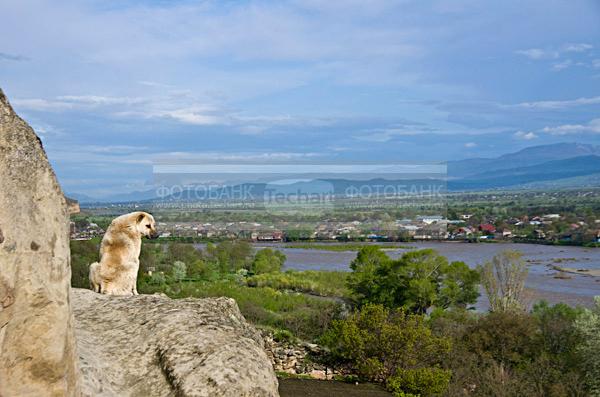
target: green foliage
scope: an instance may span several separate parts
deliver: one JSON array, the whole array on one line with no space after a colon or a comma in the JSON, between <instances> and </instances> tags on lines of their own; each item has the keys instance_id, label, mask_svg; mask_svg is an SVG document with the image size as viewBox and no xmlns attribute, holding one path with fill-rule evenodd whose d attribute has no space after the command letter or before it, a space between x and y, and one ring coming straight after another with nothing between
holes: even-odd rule
<instances>
[{"instance_id":1,"label":"green foliage","mask_svg":"<svg viewBox=\"0 0 600 397\"><path fill-rule=\"evenodd\" d=\"M172 268L171 275L174 281L179 282L186 278L187 272L187 268L185 263L181 261L175 261Z\"/></svg>"},{"instance_id":2,"label":"green foliage","mask_svg":"<svg viewBox=\"0 0 600 397\"><path fill-rule=\"evenodd\" d=\"M431 328L436 335L452 338L454 348L446 364L453 374L447 395L452 396L559 396L583 396L587 395L582 376L584 372L579 366L577 356L577 347L581 342L575 329L575 322L581 310L573 309L561 304L553 306L543 303L537 304L531 314L520 311L498 311L483 315L464 311L435 312L431 319Z\"/></svg>"},{"instance_id":3,"label":"green foliage","mask_svg":"<svg viewBox=\"0 0 600 397\"><path fill-rule=\"evenodd\" d=\"M576 347L582 340L580 334L574 326L577 319L585 311L581 308L573 308L565 304L561 303L551 306L546 301L542 301L533 306L532 314L538 325L539 330L538 334L539 344L543 350L554 356L560 357L565 360L567 366L574 365L577 359L574 355Z\"/></svg>"},{"instance_id":4,"label":"green foliage","mask_svg":"<svg viewBox=\"0 0 600 397\"><path fill-rule=\"evenodd\" d=\"M163 272L153 272L149 278L148 277L147 283L151 285L157 285L162 286L166 284L167 280Z\"/></svg>"},{"instance_id":5,"label":"green foliage","mask_svg":"<svg viewBox=\"0 0 600 397\"><path fill-rule=\"evenodd\" d=\"M269 248L265 248L260 250L256 253L250 269L254 274L261 274L266 273L279 272L285 263L286 257L283 253L277 250L273 250Z\"/></svg>"},{"instance_id":6,"label":"green foliage","mask_svg":"<svg viewBox=\"0 0 600 397\"><path fill-rule=\"evenodd\" d=\"M89 266L90 264L99 260L99 243L98 239L94 239L90 240L74 240L70 242L71 254L71 286L78 288L89 288Z\"/></svg>"},{"instance_id":7,"label":"green foliage","mask_svg":"<svg viewBox=\"0 0 600 397\"><path fill-rule=\"evenodd\" d=\"M349 289L353 292L357 301L363 304L370 303L381 303L389 293L381 282L381 270L387 267L391 259L376 246L364 246L358 253L356 258L351 262L350 266L352 273L348 276L347 281Z\"/></svg>"},{"instance_id":8,"label":"green foliage","mask_svg":"<svg viewBox=\"0 0 600 397\"><path fill-rule=\"evenodd\" d=\"M494 256L491 261L486 263L479 268L483 285L489 300L490 310L495 311L524 310L523 293L528 272L528 270L520 252L508 250L500 253Z\"/></svg>"},{"instance_id":9,"label":"green foliage","mask_svg":"<svg viewBox=\"0 0 600 397\"><path fill-rule=\"evenodd\" d=\"M286 231L286 240L289 241L295 241L308 240L312 238L314 234L313 230L308 228L306 229L290 229Z\"/></svg>"},{"instance_id":10,"label":"green foliage","mask_svg":"<svg viewBox=\"0 0 600 397\"><path fill-rule=\"evenodd\" d=\"M402 310L390 310L381 305L367 304L344 320L335 320L322 338L322 342L330 348L332 355L353 368L361 377L371 380L387 382L389 388L399 395L421 394L426 395L443 392L448 384L450 372L440 367L452 348L450 338L435 336L431 331L422 315L408 314Z\"/></svg>"},{"instance_id":11,"label":"green foliage","mask_svg":"<svg viewBox=\"0 0 600 397\"><path fill-rule=\"evenodd\" d=\"M386 383L387 388L391 391L398 397L414 397L434 395L438 395L445 392L448 387L452 374L450 370L446 370L438 368L417 368L413 369L404 369L398 370L396 374L388 379Z\"/></svg>"},{"instance_id":12,"label":"green foliage","mask_svg":"<svg viewBox=\"0 0 600 397\"><path fill-rule=\"evenodd\" d=\"M333 319L338 318L341 308L337 302L307 296L303 294L282 292L269 288L254 288L241 285L232 279L225 278L217 281L185 281L175 284L158 285L142 284L139 289L140 293L149 293L162 292L173 298L198 297L219 297L223 296L235 299L244 317L252 323L265 327L288 330L297 337L308 340L313 340L322 334Z\"/></svg>"},{"instance_id":13,"label":"green foliage","mask_svg":"<svg viewBox=\"0 0 600 397\"><path fill-rule=\"evenodd\" d=\"M293 342L295 338L293 334L289 331L285 329L278 329L274 331L273 335L273 339L278 342Z\"/></svg>"},{"instance_id":14,"label":"green foliage","mask_svg":"<svg viewBox=\"0 0 600 397\"><path fill-rule=\"evenodd\" d=\"M478 296L477 284L480 279L477 271L469 269L467 265L462 262L456 262L448 263L447 259L431 249L420 250L406 253L397 260L392 260L375 246L366 246L358 253L357 257L351 264L352 273L348 278L348 286L360 304L373 303L382 304L387 307L403 307L415 313L424 313L432 306L444 308L455 307L465 307L471 303L475 303Z\"/></svg>"},{"instance_id":15,"label":"green foliage","mask_svg":"<svg viewBox=\"0 0 600 397\"><path fill-rule=\"evenodd\" d=\"M582 361L582 365L585 375L585 381L588 387L591 396L600 396L600 295L595 298L595 306L591 309L585 309L581 316L576 320L575 325L576 329L580 334L583 342L577 347L578 353Z\"/></svg>"},{"instance_id":16,"label":"green foliage","mask_svg":"<svg viewBox=\"0 0 600 397\"><path fill-rule=\"evenodd\" d=\"M208 244L205 251L206 252L207 260L215 264L221 273L227 273L234 272L242 268L249 269L252 259L253 252L250 243L243 241L224 241L216 245Z\"/></svg>"},{"instance_id":17,"label":"green foliage","mask_svg":"<svg viewBox=\"0 0 600 397\"><path fill-rule=\"evenodd\" d=\"M480 317L478 321L468 329L463 340L477 355L485 359L490 359L507 367L524 365L530 358L535 350L535 337L537 330L536 324L533 318L525 313L514 312L492 312L487 315Z\"/></svg>"},{"instance_id":18,"label":"green foliage","mask_svg":"<svg viewBox=\"0 0 600 397\"><path fill-rule=\"evenodd\" d=\"M320 271L297 271L289 270L283 273L272 273L256 275L248 278L246 281L248 286L255 287L268 287L279 290L289 290L324 296L348 297L349 292L345 284L348 272Z\"/></svg>"}]
</instances>

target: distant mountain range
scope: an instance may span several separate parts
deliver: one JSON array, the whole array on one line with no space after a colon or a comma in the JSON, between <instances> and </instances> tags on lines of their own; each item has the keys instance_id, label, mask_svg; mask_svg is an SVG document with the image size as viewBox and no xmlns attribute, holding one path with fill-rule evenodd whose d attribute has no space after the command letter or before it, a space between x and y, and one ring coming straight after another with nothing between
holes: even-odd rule
<instances>
[{"instance_id":1,"label":"distant mountain range","mask_svg":"<svg viewBox=\"0 0 600 397\"><path fill-rule=\"evenodd\" d=\"M559 188L600 186L600 146L575 143L560 143L529 147L516 152L507 154L494 158L478 158L447 162L448 170L448 179L440 182L446 184L449 191L461 191L526 188ZM176 197L157 198L155 189L116 195L97 199L83 194L72 193L67 195L83 203L105 203L191 200L194 196L192 192L183 192ZM278 192L309 191L320 191L324 188L323 181L304 181L276 187ZM339 180L328 180L329 184L333 183L338 191L342 187L351 183L349 181ZM430 180L420 180L408 181L404 180L404 184L424 185L433 182ZM364 183L375 185L380 185L383 181L378 178ZM222 188L217 193L227 193L229 188ZM258 184L259 188L264 188L265 184Z\"/></svg>"},{"instance_id":2,"label":"distant mountain range","mask_svg":"<svg viewBox=\"0 0 600 397\"><path fill-rule=\"evenodd\" d=\"M452 178L461 178L493 171L538 165L549 162L574 158L582 156L600 156L600 146L587 144L573 143L559 143L529 147L516 152L507 154L494 158L478 158L455 161L448 161L448 175Z\"/></svg>"},{"instance_id":3,"label":"distant mountain range","mask_svg":"<svg viewBox=\"0 0 600 397\"><path fill-rule=\"evenodd\" d=\"M516 187L521 187L532 184L540 186L549 182L589 176L593 176L600 173L600 156L594 155L587 155L559 160L543 162L539 164L503 169L498 169L482 172L459 179L448 181L448 189L453 191L470 190L483 190ZM579 181L580 185L585 184L585 179Z\"/></svg>"}]
</instances>

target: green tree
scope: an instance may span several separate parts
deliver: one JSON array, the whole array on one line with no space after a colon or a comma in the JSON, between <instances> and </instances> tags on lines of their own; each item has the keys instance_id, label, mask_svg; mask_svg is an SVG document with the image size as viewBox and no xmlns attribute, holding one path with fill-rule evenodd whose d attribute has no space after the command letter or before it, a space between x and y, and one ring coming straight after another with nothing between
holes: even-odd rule
<instances>
[{"instance_id":1,"label":"green tree","mask_svg":"<svg viewBox=\"0 0 600 397\"><path fill-rule=\"evenodd\" d=\"M423 316L407 313L400 309L390 310L381 305L367 304L344 320L335 320L322 338L322 342L331 349L331 353L338 362L349 366L363 378L374 381L385 382L388 388L399 396L440 394L445 390L449 382L451 372L442 368L442 364L451 350L450 338L434 336L427 326Z\"/></svg>"},{"instance_id":2,"label":"green tree","mask_svg":"<svg viewBox=\"0 0 600 397\"><path fill-rule=\"evenodd\" d=\"M254 274L258 274L275 272L279 272L285 263L286 257L283 253L277 250L273 250L269 248L265 248L258 251L255 256L250 269Z\"/></svg>"},{"instance_id":3,"label":"green tree","mask_svg":"<svg viewBox=\"0 0 600 397\"><path fill-rule=\"evenodd\" d=\"M231 273L243 268L249 269L252 259L252 247L248 242L242 241L224 241L216 245L208 244L206 248L207 259L216 265L219 269L221 273Z\"/></svg>"},{"instance_id":4,"label":"green tree","mask_svg":"<svg viewBox=\"0 0 600 397\"><path fill-rule=\"evenodd\" d=\"M375 246L366 246L357 253L357 257L351 262L350 267L352 271L347 279L348 286L360 303L381 303L389 306L389 302L384 302L389 296L388 292L383 289L380 278L380 271L389 263L390 259L385 253Z\"/></svg>"},{"instance_id":5,"label":"green tree","mask_svg":"<svg viewBox=\"0 0 600 397\"><path fill-rule=\"evenodd\" d=\"M352 273L348 276L348 286L354 295L359 304L372 303L382 304L387 307L403 307L415 313L424 313L432 306L443 308L456 307L465 307L469 304L475 302L479 294L477 288L479 277L478 272L469 268L462 262L456 262L448 263L447 259L431 249L419 250L406 253L400 258L396 260L392 260L376 247L368 246L360 250L357 257L351 264Z\"/></svg>"},{"instance_id":6,"label":"green tree","mask_svg":"<svg viewBox=\"0 0 600 397\"><path fill-rule=\"evenodd\" d=\"M595 306L591 309L585 309L576 321L575 326L577 330L580 334L583 342L577 348L584 370L586 383L589 389L590 396L600 396L600 295L595 298Z\"/></svg>"}]
</instances>

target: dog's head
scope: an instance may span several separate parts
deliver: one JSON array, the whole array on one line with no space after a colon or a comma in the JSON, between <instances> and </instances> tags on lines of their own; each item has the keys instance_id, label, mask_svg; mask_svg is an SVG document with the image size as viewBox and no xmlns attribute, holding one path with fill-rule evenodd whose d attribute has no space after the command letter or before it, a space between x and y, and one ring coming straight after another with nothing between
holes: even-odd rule
<instances>
[{"instance_id":1,"label":"dog's head","mask_svg":"<svg viewBox=\"0 0 600 397\"><path fill-rule=\"evenodd\" d=\"M156 239L159 235L156 229L156 223L152 215L148 213L144 212L140 212L137 216L136 221L136 228L141 235L151 239Z\"/></svg>"}]
</instances>

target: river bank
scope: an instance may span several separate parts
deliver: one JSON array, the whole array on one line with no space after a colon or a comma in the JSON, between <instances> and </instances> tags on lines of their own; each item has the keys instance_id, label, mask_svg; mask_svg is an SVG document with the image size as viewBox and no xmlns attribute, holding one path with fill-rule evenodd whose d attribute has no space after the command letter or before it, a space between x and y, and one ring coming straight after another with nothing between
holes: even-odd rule
<instances>
[{"instance_id":1,"label":"river bank","mask_svg":"<svg viewBox=\"0 0 600 397\"><path fill-rule=\"evenodd\" d=\"M529 273L526 283L529 300L533 303L541 299L554 303L564 302L574 306L580 305L590 307L593 303L593 297L600 294L600 278L597 273L600 269L600 249L575 246L563 246L511 243L481 244L470 244L458 242L420 242L418 243L403 243L401 247L395 247L396 243L362 243L362 245L375 245L383 247L390 257L397 258L409 250L431 248L436 250L451 261L463 261L472 268L484 263L503 250L515 250L521 252L528 265ZM296 248L287 246L283 243L262 243L253 245L258 249L265 247L276 248L284 253L287 258L284 269L307 270L350 271L349 265L356 256L355 242L351 250L334 250L329 248L336 245L343 246L348 243L315 243L309 248ZM571 278L556 278L558 271L556 266L562 267L568 263L568 270L576 270L570 274ZM482 296L476 306L477 310L487 310L487 300L482 290Z\"/></svg>"}]
</instances>

